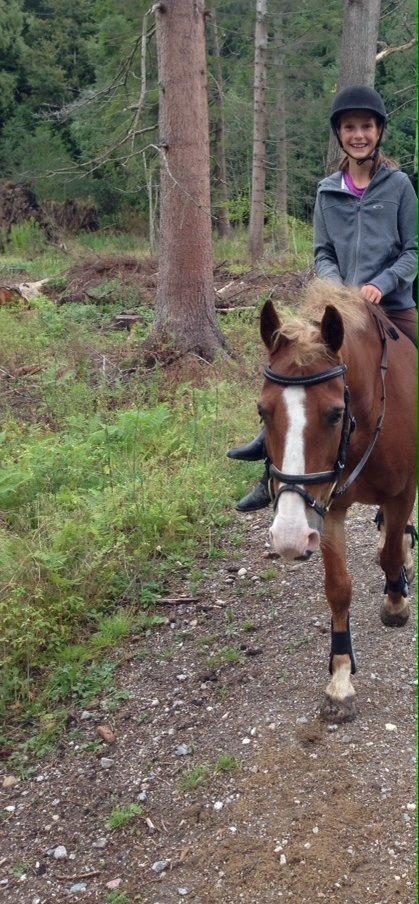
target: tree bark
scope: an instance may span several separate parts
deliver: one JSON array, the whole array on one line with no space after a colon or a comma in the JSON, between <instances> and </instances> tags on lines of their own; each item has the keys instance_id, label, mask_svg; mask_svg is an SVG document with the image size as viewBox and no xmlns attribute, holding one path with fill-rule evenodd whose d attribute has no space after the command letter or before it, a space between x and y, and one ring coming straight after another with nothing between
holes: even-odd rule
<instances>
[{"instance_id":1,"label":"tree bark","mask_svg":"<svg viewBox=\"0 0 419 904\"><path fill-rule=\"evenodd\" d=\"M287 215L288 201L288 172L287 149L285 76L283 29L283 20L282 11L278 11L276 18L275 43L275 54L276 96L275 120L277 140L276 169L277 176L276 186L277 239L279 252L286 253L289 249L289 241Z\"/></svg>"},{"instance_id":2,"label":"tree bark","mask_svg":"<svg viewBox=\"0 0 419 904\"><path fill-rule=\"evenodd\" d=\"M250 219L250 254L254 263L263 256L263 235L265 200L266 154L266 127L267 123L266 110L267 54L268 37L267 32L267 0L256 0L255 57L254 84L254 125L251 204Z\"/></svg>"},{"instance_id":3,"label":"tree bark","mask_svg":"<svg viewBox=\"0 0 419 904\"><path fill-rule=\"evenodd\" d=\"M344 0L344 11L341 48L340 76L338 90L357 84L374 87L378 32L381 4L381 0ZM327 171L333 171L338 164L341 155L338 143L333 133L331 132L327 158Z\"/></svg>"},{"instance_id":4,"label":"tree bark","mask_svg":"<svg viewBox=\"0 0 419 904\"><path fill-rule=\"evenodd\" d=\"M156 7L156 21L160 96L159 119L159 145L161 157L159 264L154 341L169 342L182 352L193 352L210 361L225 342L216 320L211 229L209 138L204 12L204 0L165 0Z\"/></svg>"},{"instance_id":5,"label":"tree bark","mask_svg":"<svg viewBox=\"0 0 419 904\"><path fill-rule=\"evenodd\" d=\"M228 207L229 195L228 190L226 160L225 155L225 132L223 86L219 37L215 11L212 10L211 15L215 68L215 98L216 120L215 124L216 142L216 168L214 198L214 213L216 217L216 227L220 237L228 237L231 233L232 229L229 218Z\"/></svg>"}]
</instances>

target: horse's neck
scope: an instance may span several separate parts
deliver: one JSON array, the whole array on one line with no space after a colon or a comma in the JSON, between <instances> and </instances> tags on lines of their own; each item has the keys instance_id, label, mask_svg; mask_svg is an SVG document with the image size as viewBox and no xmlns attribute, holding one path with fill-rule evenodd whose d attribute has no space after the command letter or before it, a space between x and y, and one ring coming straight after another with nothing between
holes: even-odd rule
<instances>
[{"instance_id":1,"label":"horse's neck","mask_svg":"<svg viewBox=\"0 0 419 904\"><path fill-rule=\"evenodd\" d=\"M381 385L381 372L380 368L383 348L377 326L370 321L369 328L346 337L342 350L342 359L348 368L347 381L353 403L364 413L364 417L368 420L368 413L373 420L375 416L375 404L378 394L381 399L381 393L378 389Z\"/></svg>"}]
</instances>

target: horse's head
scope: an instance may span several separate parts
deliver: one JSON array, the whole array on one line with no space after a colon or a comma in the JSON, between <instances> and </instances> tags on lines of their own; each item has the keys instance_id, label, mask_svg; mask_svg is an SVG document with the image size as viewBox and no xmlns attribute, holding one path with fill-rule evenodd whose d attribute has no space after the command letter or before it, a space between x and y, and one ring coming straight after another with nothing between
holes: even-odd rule
<instances>
[{"instance_id":1,"label":"horse's head","mask_svg":"<svg viewBox=\"0 0 419 904\"><path fill-rule=\"evenodd\" d=\"M268 300L261 312L261 335L270 355L269 377L265 380L258 409L265 426L267 450L275 470L283 474L273 478L273 488L276 495L275 516L270 531L271 541L275 550L288 560L308 558L319 546L323 520L321 510L330 495L333 486L346 413L342 372L338 367L341 363L339 353L344 337L344 329L341 315L335 307L328 305L325 309L319 326L307 325L295 330L282 328L273 303ZM286 482L287 475L319 476L317 480ZM338 373L318 382L307 379L334 370ZM330 472L327 482L318 472Z\"/></svg>"}]
</instances>

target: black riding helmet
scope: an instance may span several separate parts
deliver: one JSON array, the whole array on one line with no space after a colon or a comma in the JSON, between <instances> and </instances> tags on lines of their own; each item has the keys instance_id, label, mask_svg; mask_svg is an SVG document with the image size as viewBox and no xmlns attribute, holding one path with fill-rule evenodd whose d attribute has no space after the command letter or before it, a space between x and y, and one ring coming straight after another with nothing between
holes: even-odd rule
<instances>
[{"instance_id":1,"label":"black riding helmet","mask_svg":"<svg viewBox=\"0 0 419 904\"><path fill-rule=\"evenodd\" d=\"M375 160L378 154L378 151L388 119L384 103L381 97L375 89L362 85L355 85L343 89L338 93L333 102L331 110L330 119L332 129L341 147L342 147L338 132L340 122L340 118L343 113L353 110L369 112L375 115L381 124L381 132L377 143L372 155L356 162L360 164L369 159Z\"/></svg>"}]
</instances>

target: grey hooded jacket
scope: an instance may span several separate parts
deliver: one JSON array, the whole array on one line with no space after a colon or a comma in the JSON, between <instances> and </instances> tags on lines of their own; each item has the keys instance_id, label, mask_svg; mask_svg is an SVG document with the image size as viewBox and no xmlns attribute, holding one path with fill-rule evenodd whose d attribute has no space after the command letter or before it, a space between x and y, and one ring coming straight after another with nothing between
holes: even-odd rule
<instances>
[{"instance_id":1,"label":"grey hooded jacket","mask_svg":"<svg viewBox=\"0 0 419 904\"><path fill-rule=\"evenodd\" d=\"M417 269L417 198L408 176L400 171L382 165L374 176L360 199L352 195L346 187L340 171L322 180L319 185L314 212L314 233L316 274L337 284L360 286L367 284L374 284L383 293L382 306L390 312L414 307L412 285Z\"/></svg>"}]
</instances>

